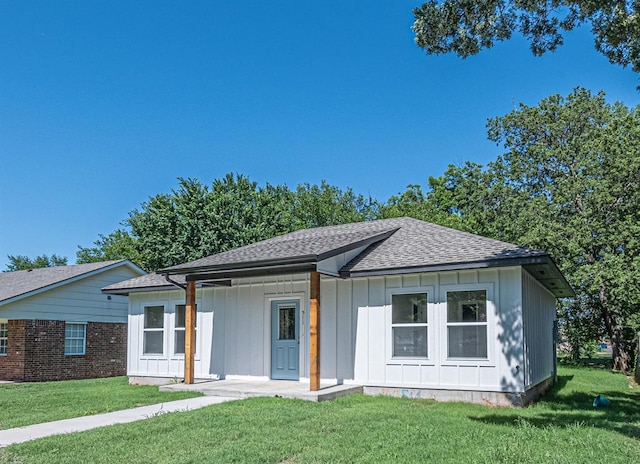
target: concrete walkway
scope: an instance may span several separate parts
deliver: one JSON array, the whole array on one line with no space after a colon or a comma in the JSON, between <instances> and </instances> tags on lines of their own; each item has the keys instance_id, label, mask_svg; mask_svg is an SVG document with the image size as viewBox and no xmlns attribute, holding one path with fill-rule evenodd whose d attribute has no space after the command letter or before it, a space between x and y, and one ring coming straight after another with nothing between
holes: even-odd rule
<instances>
[{"instance_id":1,"label":"concrete walkway","mask_svg":"<svg viewBox=\"0 0 640 464\"><path fill-rule=\"evenodd\" d=\"M199 397L162 403L130 409L95 415L62 420L9 429L0 431L0 448L45 437L82 431L116 424L127 423L147 419L164 413L194 410L211 405L239 399L231 397L217 396L204 396Z\"/></svg>"}]
</instances>

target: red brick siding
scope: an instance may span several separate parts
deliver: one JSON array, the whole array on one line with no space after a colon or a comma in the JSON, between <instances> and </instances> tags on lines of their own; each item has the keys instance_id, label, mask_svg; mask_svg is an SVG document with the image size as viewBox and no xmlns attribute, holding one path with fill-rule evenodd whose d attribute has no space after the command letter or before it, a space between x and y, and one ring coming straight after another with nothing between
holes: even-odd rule
<instances>
[{"instance_id":1,"label":"red brick siding","mask_svg":"<svg viewBox=\"0 0 640 464\"><path fill-rule=\"evenodd\" d=\"M23 327L21 356L16 356L6 365L17 366L23 365L20 377L20 369L12 368L5 374L0 360L0 379L9 379L31 381L65 380L117 376L126 374L126 323L86 323L86 344L85 355L64 355L65 321L26 320L25 321L8 321L21 323ZM12 335L10 329L8 345L8 349L17 352L12 346Z\"/></svg>"},{"instance_id":2,"label":"red brick siding","mask_svg":"<svg viewBox=\"0 0 640 464\"><path fill-rule=\"evenodd\" d=\"M22 380L24 377L25 333L25 323L29 321L19 320L8 320L7 349L7 356L0 356L0 380Z\"/></svg>"}]
</instances>

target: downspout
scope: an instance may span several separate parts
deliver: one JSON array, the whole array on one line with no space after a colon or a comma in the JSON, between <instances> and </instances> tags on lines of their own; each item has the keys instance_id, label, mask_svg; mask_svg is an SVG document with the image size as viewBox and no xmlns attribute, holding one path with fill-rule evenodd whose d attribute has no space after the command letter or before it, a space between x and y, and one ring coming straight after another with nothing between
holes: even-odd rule
<instances>
[{"instance_id":1,"label":"downspout","mask_svg":"<svg viewBox=\"0 0 640 464\"><path fill-rule=\"evenodd\" d=\"M174 285L186 291L186 285L182 284L179 283L173 280L169 277L169 274L164 274L165 280Z\"/></svg>"}]
</instances>

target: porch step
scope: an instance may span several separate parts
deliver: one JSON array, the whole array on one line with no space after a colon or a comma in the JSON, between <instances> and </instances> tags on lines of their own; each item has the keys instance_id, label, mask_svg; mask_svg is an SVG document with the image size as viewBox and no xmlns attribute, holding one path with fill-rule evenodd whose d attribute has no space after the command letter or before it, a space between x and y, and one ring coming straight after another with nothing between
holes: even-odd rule
<instances>
[{"instance_id":1,"label":"porch step","mask_svg":"<svg viewBox=\"0 0 640 464\"><path fill-rule=\"evenodd\" d=\"M356 385L330 385L324 386L318 391L313 392L309 391L309 385L304 383L288 381L254 381L221 380L217 381L210 381L198 382L189 385L181 384L173 384L161 386L160 391L200 391L206 396L222 396L238 398L261 397L278 397L311 401L326 401L356 393L362 393L362 386Z\"/></svg>"}]
</instances>

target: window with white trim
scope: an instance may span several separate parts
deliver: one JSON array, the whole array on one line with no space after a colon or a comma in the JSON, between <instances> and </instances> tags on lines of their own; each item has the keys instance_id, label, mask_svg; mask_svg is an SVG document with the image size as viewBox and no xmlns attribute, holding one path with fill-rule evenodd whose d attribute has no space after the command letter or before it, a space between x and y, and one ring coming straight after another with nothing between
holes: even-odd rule
<instances>
[{"instance_id":1,"label":"window with white trim","mask_svg":"<svg viewBox=\"0 0 640 464\"><path fill-rule=\"evenodd\" d=\"M4 356L7 355L8 343L8 323L6 322L0 322L0 355Z\"/></svg>"},{"instance_id":2,"label":"window with white trim","mask_svg":"<svg viewBox=\"0 0 640 464\"><path fill-rule=\"evenodd\" d=\"M86 339L86 324L82 323L65 323L65 341L64 343L65 355L85 355Z\"/></svg>"},{"instance_id":3,"label":"window with white trim","mask_svg":"<svg viewBox=\"0 0 640 464\"><path fill-rule=\"evenodd\" d=\"M174 340L174 354L185 354L185 333L186 311L186 304L179 304L175 306L175 317ZM197 347L197 304L196 307L196 317L194 322L195 328L194 340L193 341L195 346Z\"/></svg>"},{"instance_id":4,"label":"window with white trim","mask_svg":"<svg viewBox=\"0 0 640 464\"><path fill-rule=\"evenodd\" d=\"M427 293L426 293L394 294L391 296L392 304L392 329L393 349L392 356L395 358L428 358L428 334L427 299Z\"/></svg>"},{"instance_id":5,"label":"window with white trim","mask_svg":"<svg viewBox=\"0 0 640 464\"><path fill-rule=\"evenodd\" d=\"M473 290L471 291L447 291L447 328L448 358L465 358L488 359L488 349L487 300L487 290Z\"/></svg>"},{"instance_id":6,"label":"window with white trim","mask_svg":"<svg viewBox=\"0 0 640 464\"><path fill-rule=\"evenodd\" d=\"M161 355L164 354L164 306L144 306L144 313L143 346L143 354Z\"/></svg>"}]
</instances>

